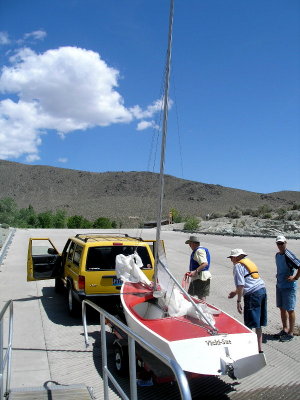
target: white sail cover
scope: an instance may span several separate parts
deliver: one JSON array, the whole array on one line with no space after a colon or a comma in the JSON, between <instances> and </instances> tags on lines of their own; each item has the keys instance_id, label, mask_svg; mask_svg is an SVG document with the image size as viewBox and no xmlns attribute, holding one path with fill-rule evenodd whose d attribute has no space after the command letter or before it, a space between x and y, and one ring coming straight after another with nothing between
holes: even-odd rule
<instances>
[{"instance_id":1,"label":"white sail cover","mask_svg":"<svg viewBox=\"0 0 300 400\"><path fill-rule=\"evenodd\" d=\"M167 267L166 255L161 243L159 243L158 252L157 275L157 289L154 293L154 296L158 298L158 303L161 308L167 311L169 316L174 317L178 317L186 315L202 320L205 323L210 323L214 328L215 324L213 313L220 313L209 307L205 304L197 304L197 308L188 300L184 296L174 281L173 276L166 271ZM116 275L124 282L130 282L135 283L140 282L149 287L153 285L141 269L143 265L142 261L139 255L135 251L135 253L127 256L120 254L116 256Z\"/></svg>"},{"instance_id":2,"label":"white sail cover","mask_svg":"<svg viewBox=\"0 0 300 400\"><path fill-rule=\"evenodd\" d=\"M142 261L139 255L135 251L135 253L127 256L120 254L116 256L116 271L117 277L121 279L124 282L131 282L135 283L140 282L150 286L151 282L143 272L141 271L141 267L143 267Z\"/></svg>"}]
</instances>

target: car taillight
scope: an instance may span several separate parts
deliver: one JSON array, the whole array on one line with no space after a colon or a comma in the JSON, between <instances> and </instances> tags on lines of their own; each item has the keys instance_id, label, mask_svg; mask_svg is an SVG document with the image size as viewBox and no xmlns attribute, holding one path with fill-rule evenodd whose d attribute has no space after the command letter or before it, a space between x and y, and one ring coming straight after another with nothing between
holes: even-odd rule
<instances>
[{"instance_id":1,"label":"car taillight","mask_svg":"<svg viewBox=\"0 0 300 400\"><path fill-rule=\"evenodd\" d=\"M80 290L84 290L85 288L85 277L80 275L79 274L78 281L78 289Z\"/></svg>"}]
</instances>

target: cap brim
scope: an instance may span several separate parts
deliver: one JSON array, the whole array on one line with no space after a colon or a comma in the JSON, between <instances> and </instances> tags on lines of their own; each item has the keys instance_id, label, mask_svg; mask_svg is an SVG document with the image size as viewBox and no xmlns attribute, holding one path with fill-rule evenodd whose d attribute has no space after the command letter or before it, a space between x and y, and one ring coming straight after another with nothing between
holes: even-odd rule
<instances>
[{"instance_id":1,"label":"cap brim","mask_svg":"<svg viewBox=\"0 0 300 400\"><path fill-rule=\"evenodd\" d=\"M190 242L192 241L188 240L184 243L187 244L192 243Z\"/></svg>"}]
</instances>

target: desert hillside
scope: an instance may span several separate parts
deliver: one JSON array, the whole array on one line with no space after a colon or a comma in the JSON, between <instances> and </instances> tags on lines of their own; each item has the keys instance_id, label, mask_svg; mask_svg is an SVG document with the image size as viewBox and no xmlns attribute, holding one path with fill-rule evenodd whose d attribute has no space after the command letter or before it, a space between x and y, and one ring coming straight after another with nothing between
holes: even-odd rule
<instances>
[{"instance_id":1,"label":"desert hillside","mask_svg":"<svg viewBox=\"0 0 300 400\"><path fill-rule=\"evenodd\" d=\"M158 174L147 172L112 172L96 173L44 166L32 166L19 163L0 160L0 198L7 197L13 198L19 207L27 207L31 204L37 212L61 209L66 211L68 215L79 214L89 219L94 219L100 216L116 219L131 218L154 219L157 212L157 196ZM236 206L242 209L250 208L254 209L264 204L268 205L274 209L282 207L286 208L295 203L300 204L300 192L285 191L267 194L263 194L220 186L181 179L171 176L165 176L165 187L164 213L167 217L170 208L175 208L184 216L198 216L203 217L214 212L223 213Z\"/></svg>"}]
</instances>

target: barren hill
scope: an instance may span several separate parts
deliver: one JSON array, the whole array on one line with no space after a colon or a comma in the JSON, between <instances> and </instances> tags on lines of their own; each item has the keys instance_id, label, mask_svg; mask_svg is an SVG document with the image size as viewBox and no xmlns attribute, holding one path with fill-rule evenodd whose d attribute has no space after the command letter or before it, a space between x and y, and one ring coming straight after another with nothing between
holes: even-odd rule
<instances>
[{"instance_id":1,"label":"barren hill","mask_svg":"<svg viewBox=\"0 0 300 400\"><path fill-rule=\"evenodd\" d=\"M7 197L14 198L19 207L27 207L31 204L37 212L61 209L66 210L68 215L79 214L89 219L94 219L100 216L121 220L131 218L153 219L157 213L157 198L158 174L147 172L112 172L96 173L44 166L33 166L8 161L0 160L0 198ZM294 203L300 203L300 192L287 191L265 194L257 193L215 185L186 180L166 175L165 182L164 212L167 217L170 208L175 208L184 216L204 216L209 213L216 212L224 213L232 207L236 206L242 209L250 208L254 209L264 204L270 205L274 210L282 207L286 208Z\"/></svg>"}]
</instances>

